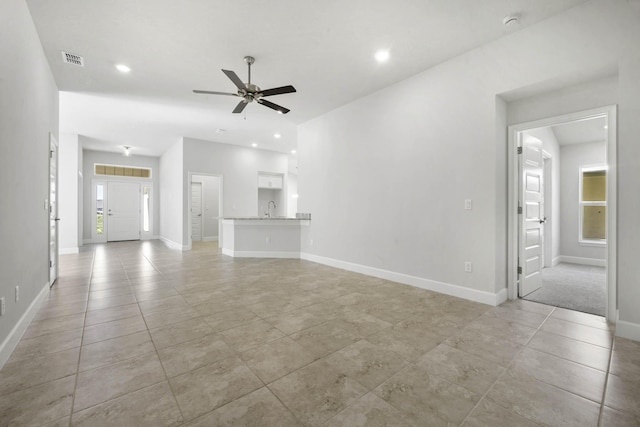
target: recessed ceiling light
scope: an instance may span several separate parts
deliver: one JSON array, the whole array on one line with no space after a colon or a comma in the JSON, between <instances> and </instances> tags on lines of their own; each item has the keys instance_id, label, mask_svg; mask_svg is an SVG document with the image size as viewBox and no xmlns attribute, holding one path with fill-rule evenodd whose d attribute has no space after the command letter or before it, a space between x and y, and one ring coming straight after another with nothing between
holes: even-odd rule
<instances>
[{"instance_id":1,"label":"recessed ceiling light","mask_svg":"<svg viewBox=\"0 0 640 427\"><path fill-rule=\"evenodd\" d=\"M259 145L256 143L252 143L251 146L255 148L256 147Z\"/></svg>"},{"instance_id":2,"label":"recessed ceiling light","mask_svg":"<svg viewBox=\"0 0 640 427\"><path fill-rule=\"evenodd\" d=\"M281 138L281 134L277 133L275 133L274 136L274 138L278 139Z\"/></svg>"},{"instance_id":3,"label":"recessed ceiling light","mask_svg":"<svg viewBox=\"0 0 640 427\"><path fill-rule=\"evenodd\" d=\"M131 68L124 64L116 64L115 66L118 70L119 71L123 73L129 73L131 70Z\"/></svg>"},{"instance_id":4,"label":"recessed ceiling light","mask_svg":"<svg viewBox=\"0 0 640 427\"><path fill-rule=\"evenodd\" d=\"M604 129L608 129L608 125L606 125L605 124Z\"/></svg>"},{"instance_id":5,"label":"recessed ceiling light","mask_svg":"<svg viewBox=\"0 0 640 427\"><path fill-rule=\"evenodd\" d=\"M389 59L390 55L388 50L380 50L375 53L375 59L379 62L385 62Z\"/></svg>"},{"instance_id":6,"label":"recessed ceiling light","mask_svg":"<svg viewBox=\"0 0 640 427\"><path fill-rule=\"evenodd\" d=\"M295 150L291 150L291 154L295 154L298 152Z\"/></svg>"}]
</instances>

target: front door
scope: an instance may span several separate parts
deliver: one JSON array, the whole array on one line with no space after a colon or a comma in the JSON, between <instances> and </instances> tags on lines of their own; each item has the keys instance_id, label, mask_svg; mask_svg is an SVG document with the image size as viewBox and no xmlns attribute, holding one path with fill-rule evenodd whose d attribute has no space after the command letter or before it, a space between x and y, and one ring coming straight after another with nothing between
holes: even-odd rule
<instances>
[{"instance_id":1,"label":"front door","mask_svg":"<svg viewBox=\"0 0 640 427\"><path fill-rule=\"evenodd\" d=\"M192 241L198 241L202 240L202 183L193 182L191 185L192 199L191 214L192 236Z\"/></svg>"},{"instance_id":2,"label":"front door","mask_svg":"<svg viewBox=\"0 0 640 427\"><path fill-rule=\"evenodd\" d=\"M523 297L541 287L541 273L543 266L542 239L544 210L543 203L543 158L542 141L530 136L523 138L520 165L520 190L519 205L523 208L520 216L519 249L519 266L521 270L519 278L519 296Z\"/></svg>"},{"instance_id":3,"label":"front door","mask_svg":"<svg viewBox=\"0 0 640 427\"><path fill-rule=\"evenodd\" d=\"M49 280L50 286L53 286L58 274L58 210L57 202L58 194L58 161L57 152L58 148L57 143L52 134L50 137L49 170L49 260Z\"/></svg>"},{"instance_id":4,"label":"front door","mask_svg":"<svg viewBox=\"0 0 640 427\"><path fill-rule=\"evenodd\" d=\"M138 183L122 182L108 182L108 187L107 232L107 241L114 241L137 240L140 238L140 186Z\"/></svg>"}]
</instances>

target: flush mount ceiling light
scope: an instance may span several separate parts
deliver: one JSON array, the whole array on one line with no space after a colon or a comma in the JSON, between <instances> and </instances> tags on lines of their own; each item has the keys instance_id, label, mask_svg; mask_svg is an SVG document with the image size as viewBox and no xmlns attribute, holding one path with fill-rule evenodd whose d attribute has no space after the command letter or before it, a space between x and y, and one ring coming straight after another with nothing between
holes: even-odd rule
<instances>
[{"instance_id":1,"label":"flush mount ceiling light","mask_svg":"<svg viewBox=\"0 0 640 427\"><path fill-rule=\"evenodd\" d=\"M389 51L387 50L380 50L376 52L374 56L377 61L381 63L384 62L385 62L389 59L390 55Z\"/></svg>"},{"instance_id":2,"label":"flush mount ceiling light","mask_svg":"<svg viewBox=\"0 0 640 427\"><path fill-rule=\"evenodd\" d=\"M274 136L274 138L278 139L281 138L281 134L277 133L275 133Z\"/></svg>"},{"instance_id":3,"label":"flush mount ceiling light","mask_svg":"<svg viewBox=\"0 0 640 427\"><path fill-rule=\"evenodd\" d=\"M117 70L121 72L122 73L129 73L131 70L131 68L124 64L116 64L115 66Z\"/></svg>"},{"instance_id":4,"label":"flush mount ceiling light","mask_svg":"<svg viewBox=\"0 0 640 427\"><path fill-rule=\"evenodd\" d=\"M293 150L291 150L291 154L296 154L297 152L295 149Z\"/></svg>"},{"instance_id":5,"label":"flush mount ceiling light","mask_svg":"<svg viewBox=\"0 0 640 427\"><path fill-rule=\"evenodd\" d=\"M252 143L251 146L255 148L256 147L259 145L256 143Z\"/></svg>"},{"instance_id":6,"label":"flush mount ceiling light","mask_svg":"<svg viewBox=\"0 0 640 427\"><path fill-rule=\"evenodd\" d=\"M131 156L131 147L129 146L123 146L123 154L126 158L127 157Z\"/></svg>"},{"instance_id":7,"label":"flush mount ceiling light","mask_svg":"<svg viewBox=\"0 0 640 427\"><path fill-rule=\"evenodd\" d=\"M503 25L508 28L512 28L518 25L519 21L519 17L516 15L508 15L503 18Z\"/></svg>"}]
</instances>

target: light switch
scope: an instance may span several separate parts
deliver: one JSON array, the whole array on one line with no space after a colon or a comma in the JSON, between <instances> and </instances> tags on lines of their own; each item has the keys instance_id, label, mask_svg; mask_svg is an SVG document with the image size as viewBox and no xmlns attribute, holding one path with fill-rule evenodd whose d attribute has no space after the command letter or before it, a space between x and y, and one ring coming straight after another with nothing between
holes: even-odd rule
<instances>
[{"instance_id":1,"label":"light switch","mask_svg":"<svg viewBox=\"0 0 640 427\"><path fill-rule=\"evenodd\" d=\"M472 200L470 199L465 199L464 208L466 210L471 210L472 208Z\"/></svg>"}]
</instances>

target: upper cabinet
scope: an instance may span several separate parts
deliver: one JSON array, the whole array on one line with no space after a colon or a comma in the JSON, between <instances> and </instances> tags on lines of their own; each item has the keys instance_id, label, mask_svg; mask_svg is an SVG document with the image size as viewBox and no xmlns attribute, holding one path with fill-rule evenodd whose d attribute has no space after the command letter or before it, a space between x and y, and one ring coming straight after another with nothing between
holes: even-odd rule
<instances>
[{"instance_id":1,"label":"upper cabinet","mask_svg":"<svg viewBox=\"0 0 640 427\"><path fill-rule=\"evenodd\" d=\"M283 189L283 175L272 175L260 174L258 177L258 188L277 189Z\"/></svg>"}]
</instances>

